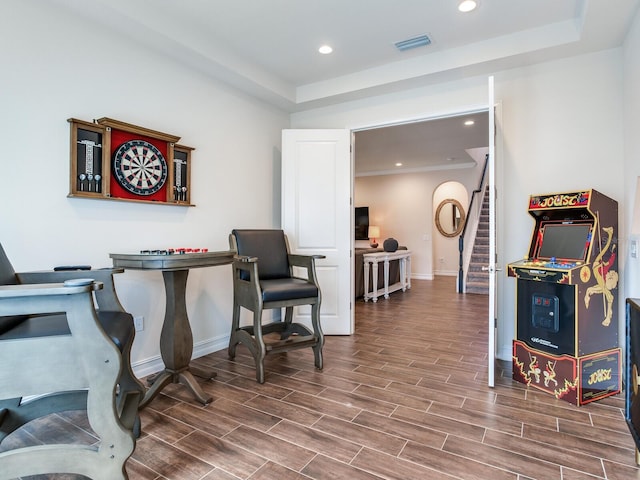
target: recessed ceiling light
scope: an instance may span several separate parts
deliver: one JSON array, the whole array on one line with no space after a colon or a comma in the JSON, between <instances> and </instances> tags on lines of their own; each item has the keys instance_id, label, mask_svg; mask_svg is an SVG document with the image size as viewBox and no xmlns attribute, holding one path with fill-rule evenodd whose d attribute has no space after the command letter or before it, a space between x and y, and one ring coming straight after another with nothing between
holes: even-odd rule
<instances>
[{"instance_id":1,"label":"recessed ceiling light","mask_svg":"<svg viewBox=\"0 0 640 480\"><path fill-rule=\"evenodd\" d=\"M401 162L398 162L394 164L396 165L394 166L399 167L403 165Z\"/></svg>"},{"instance_id":2,"label":"recessed ceiling light","mask_svg":"<svg viewBox=\"0 0 640 480\"><path fill-rule=\"evenodd\" d=\"M331 46L327 45L323 45L317 50L322 54L329 54L333 52L333 48Z\"/></svg>"},{"instance_id":3,"label":"recessed ceiling light","mask_svg":"<svg viewBox=\"0 0 640 480\"><path fill-rule=\"evenodd\" d=\"M464 123L465 126L470 126L475 124L474 120L466 120Z\"/></svg>"},{"instance_id":4,"label":"recessed ceiling light","mask_svg":"<svg viewBox=\"0 0 640 480\"><path fill-rule=\"evenodd\" d=\"M468 12L473 11L477 6L477 2L474 0L463 0L459 3L458 10L465 13Z\"/></svg>"}]
</instances>

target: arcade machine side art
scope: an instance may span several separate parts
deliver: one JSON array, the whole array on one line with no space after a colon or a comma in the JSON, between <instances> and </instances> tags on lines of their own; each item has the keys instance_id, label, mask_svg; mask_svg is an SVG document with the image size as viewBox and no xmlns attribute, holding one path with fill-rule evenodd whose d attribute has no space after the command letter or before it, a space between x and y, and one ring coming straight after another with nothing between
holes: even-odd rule
<instances>
[{"instance_id":1,"label":"arcade machine side art","mask_svg":"<svg viewBox=\"0 0 640 480\"><path fill-rule=\"evenodd\" d=\"M640 402L639 387L640 379L639 375L640 367L640 299L627 299L626 304L626 341L625 350L626 354L625 367L625 419L636 446L636 453L635 458L636 464L640 465Z\"/></svg>"},{"instance_id":2,"label":"arcade machine side art","mask_svg":"<svg viewBox=\"0 0 640 480\"><path fill-rule=\"evenodd\" d=\"M516 338L513 342L513 378L576 405L582 405L619 393L621 389L621 351L618 344L617 286L618 282L617 253L618 233L617 202L592 189L576 192L530 196L528 212L535 220L528 256L524 260L508 264L508 275L516 278Z\"/></svg>"}]
</instances>

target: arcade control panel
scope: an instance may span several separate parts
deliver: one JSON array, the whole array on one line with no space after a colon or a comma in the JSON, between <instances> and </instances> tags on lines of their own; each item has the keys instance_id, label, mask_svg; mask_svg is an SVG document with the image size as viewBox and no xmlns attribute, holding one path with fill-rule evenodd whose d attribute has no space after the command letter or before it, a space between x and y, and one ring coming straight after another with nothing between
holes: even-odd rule
<instances>
[{"instance_id":1,"label":"arcade control panel","mask_svg":"<svg viewBox=\"0 0 640 480\"><path fill-rule=\"evenodd\" d=\"M556 282L563 280L563 283L573 283L577 278L571 278L575 275L579 275L579 271L584 264L583 262L579 262L559 260L554 257L548 260L544 259L526 259L508 264L508 276L532 280Z\"/></svg>"},{"instance_id":2,"label":"arcade control panel","mask_svg":"<svg viewBox=\"0 0 640 480\"><path fill-rule=\"evenodd\" d=\"M559 260L553 257L549 260L537 259L526 259L521 262L515 262L527 267L537 268L552 269L562 269L566 270L581 266L584 262L571 262L567 261Z\"/></svg>"}]
</instances>

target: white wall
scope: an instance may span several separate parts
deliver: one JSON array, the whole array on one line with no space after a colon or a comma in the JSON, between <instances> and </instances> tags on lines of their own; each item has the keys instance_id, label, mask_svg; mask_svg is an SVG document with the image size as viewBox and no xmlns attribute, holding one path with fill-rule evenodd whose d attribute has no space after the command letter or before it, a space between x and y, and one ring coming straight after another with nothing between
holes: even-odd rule
<instances>
[{"instance_id":1,"label":"white wall","mask_svg":"<svg viewBox=\"0 0 640 480\"><path fill-rule=\"evenodd\" d=\"M640 217L640 193L638 189L640 185L640 141L638 135L640 131L640 63L638 59L640 55L640 10L636 15L625 42L623 50L624 86L624 117L625 151L624 203L629 206L621 218L628 234L633 234L640 240L640 222L634 223L631 219ZM640 258L632 259L628 249L621 250L620 259L626 259L628 266L625 271L625 297L640 298Z\"/></svg>"},{"instance_id":2,"label":"white wall","mask_svg":"<svg viewBox=\"0 0 640 480\"><path fill-rule=\"evenodd\" d=\"M617 49L548 63L529 68L510 71L500 76L496 87L503 107L504 155L502 194L499 201L504 207L504 218L500 225L503 242L499 249L506 254L501 263L522 259L527 253L534 221L526 212L529 194L559 192L593 188L618 201L619 219L624 218L626 207L624 200L624 146L622 116L623 103L621 49ZM506 319L515 319L515 279L503 279L500 310ZM510 329L500 330L501 347L506 350L505 339L513 337L513 322ZM619 248L624 248L624 225L619 221ZM623 286L619 285L617 294L622 295ZM619 316L620 332L624 323ZM624 265L621 261L618 268L623 271Z\"/></svg>"},{"instance_id":3,"label":"white wall","mask_svg":"<svg viewBox=\"0 0 640 480\"><path fill-rule=\"evenodd\" d=\"M61 264L87 263L97 267L110 266L109 252L136 252L143 248L206 247L212 250L228 250L228 234L233 227L271 227L280 225L280 129L288 127L289 115L262 104L180 65L132 43L106 29L71 16L45 2L4 1L0 21L1 106L0 111L1 174L0 203L0 239L16 270L45 269ZM88 121L105 116L183 137L180 143L197 148L192 154L192 208L67 198L69 179L69 126L66 119L72 117ZM193 270L189 277L187 302L197 351L225 348L230 326L232 295L230 266ZM164 311L164 289L160 272L127 272L117 277L118 292L124 306L133 314L145 316L145 330L137 334L132 359L139 372L146 362L158 359L158 343Z\"/></svg>"},{"instance_id":4,"label":"white wall","mask_svg":"<svg viewBox=\"0 0 640 480\"><path fill-rule=\"evenodd\" d=\"M503 267L503 273L498 277L499 315L498 344L500 358L510 359L515 319L515 280L504 275L506 263L520 259L527 251L533 224L526 212L529 194L571 191L576 189L593 188L621 202L621 219L624 214L624 159L622 125L622 57L620 48L587 55L495 73L496 100L500 103L499 120L501 131L497 144L498 160L498 265ZM443 115L487 107L487 78L475 77L386 96L343 104L291 115L294 128L357 128L368 125L383 124L405 119Z\"/></svg>"}]
</instances>

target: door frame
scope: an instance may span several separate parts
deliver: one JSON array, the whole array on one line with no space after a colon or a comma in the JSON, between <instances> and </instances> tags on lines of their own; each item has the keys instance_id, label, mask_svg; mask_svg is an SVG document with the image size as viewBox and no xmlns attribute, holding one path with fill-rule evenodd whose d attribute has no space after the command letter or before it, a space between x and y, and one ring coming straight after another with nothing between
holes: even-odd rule
<instances>
[{"instance_id":1,"label":"door frame","mask_svg":"<svg viewBox=\"0 0 640 480\"><path fill-rule=\"evenodd\" d=\"M455 117L480 113L489 112L489 107L487 103L484 105L476 105L465 108L441 112L437 114L424 113L404 118L400 118L386 122L370 123L344 127L351 132L351 181L352 203L352 210L354 206L353 204L355 176L355 156L357 152L357 146L355 143L355 133L363 131L381 128L405 125ZM353 280L355 274L354 267L354 260L351 263L351 275ZM353 217L351 226L352 230L355 228L354 219ZM354 247L354 240L351 238L352 252Z\"/></svg>"},{"instance_id":2,"label":"door frame","mask_svg":"<svg viewBox=\"0 0 640 480\"><path fill-rule=\"evenodd\" d=\"M355 179L355 158L357 146L355 142L355 132L407 124L426 122L441 119L493 111L494 121L496 125L496 133L494 137L494 156L502 157L502 138L500 125L502 124L502 112L501 103L490 105L488 97L486 104L477 104L466 108L454 109L450 111L441 112L437 114L429 113L420 114L388 121L347 126L346 129L351 130L351 175L352 209L354 205L353 199L355 195L354 187ZM493 372L496 356L497 334L500 330L500 321L503 310L501 303L495 303L493 313L496 318L496 324L492 336L488 331L486 340L489 348L494 350L494 365L489 365L490 358L487 359L487 367ZM494 189L502 185L502 179L503 161L495 164ZM496 240L501 243L501 231L496 227L502 223L500 209L496 208L495 214L496 234ZM495 285L495 291L503 292L501 278L497 277ZM351 270L352 284L355 273L354 263L352 255ZM494 381L493 376L488 373L488 383L492 388ZM503 263L497 253L494 263L499 265ZM353 330L355 333L355 304L353 318L354 325ZM501 197L502 187L497 192L497 197ZM352 232L355 226L352 212ZM352 252L354 243L351 238ZM489 312L489 306L487 306L487 316Z\"/></svg>"}]
</instances>

